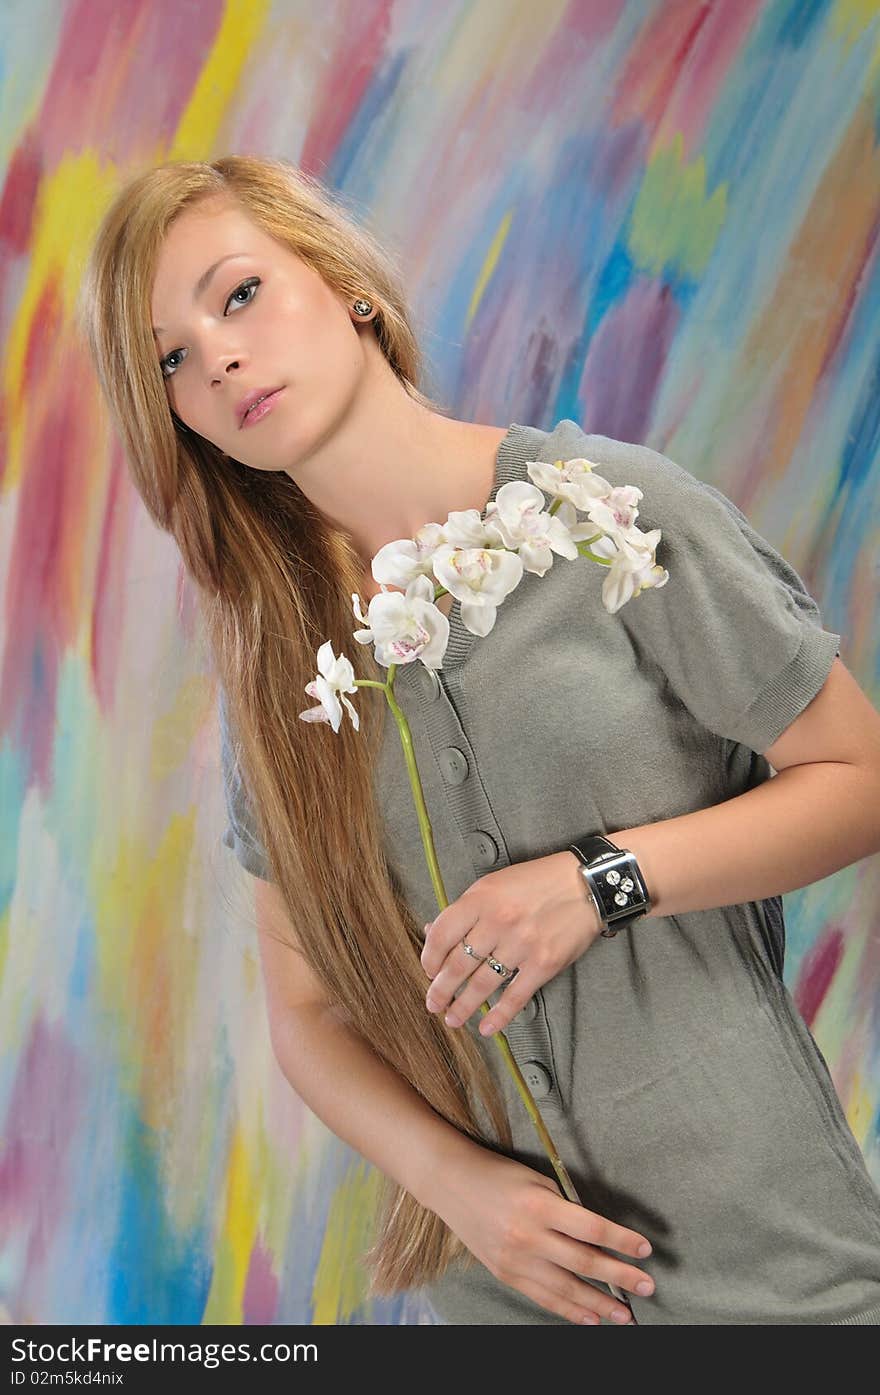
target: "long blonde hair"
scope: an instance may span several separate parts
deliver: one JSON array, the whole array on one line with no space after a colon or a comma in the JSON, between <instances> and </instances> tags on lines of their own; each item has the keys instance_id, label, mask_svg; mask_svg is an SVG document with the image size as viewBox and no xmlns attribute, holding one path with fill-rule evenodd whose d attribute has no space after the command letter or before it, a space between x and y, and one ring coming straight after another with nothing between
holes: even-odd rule
<instances>
[{"instance_id":1,"label":"long blonde hair","mask_svg":"<svg viewBox=\"0 0 880 1395\"><path fill-rule=\"evenodd\" d=\"M223 194L345 297L366 296L379 310L373 326L381 349L407 393L426 407L438 405L417 388L422 362L393 258L349 212L341 196L286 161L228 155L211 162L167 162L144 171L125 186L104 216L91 250L79 296L78 318L137 489L155 523L173 535L198 594L206 637L239 744L241 766L272 872L309 965L352 1027L455 1128L490 1147L511 1147L510 1127L500 1094L477 1043L467 1029L452 1030L426 1008L420 934L386 859L372 777L385 721L384 701L360 703L361 732L344 721L339 733L299 721L321 642L350 657L357 678L387 679L369 647L351 642L354 620L350 595L361 590L364 566L349 534L330 524L288 476L246 467L182 424L170 409L151 329L151 292L161 245L175 218L204 199ZM373 1295L388 1295L439 1279L454 1258L469 1267L474 1258L445 1223L393 1180L385 1176L374 1243L364 1256ZM495 1137L487 1140L479 1124L476 1101L483 1101ZM342 818L323 817L325 809L343 811Z\"/></svg>"}]
</instances>

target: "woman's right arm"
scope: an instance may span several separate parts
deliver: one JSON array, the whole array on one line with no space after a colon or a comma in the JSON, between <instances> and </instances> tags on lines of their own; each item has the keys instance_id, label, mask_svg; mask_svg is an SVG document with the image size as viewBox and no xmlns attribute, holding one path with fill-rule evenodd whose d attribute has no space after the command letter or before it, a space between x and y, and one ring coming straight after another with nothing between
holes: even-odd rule
<instances>
[{"instance_id":1,"label":"woman's right arm","mask_svg":"<svg viewBox=\"0 0 880 1395\"><path fill-rule=\"evenodd\" d=\"M562 1197L554 1181L522 1164L481 1146L446 1121L335 1012L299 951L281 895L274 884L256 878L255 900L271 1042L278 1065L296 1093L331 1131L441 1217L495 1277L570 1321L598 1320L624 1305L576 1276L587 1275L631 1291L647 1277L640 1269L607 1253L607 1247L635 1257L646 1238Z\"/></svg>"}]
</instances>

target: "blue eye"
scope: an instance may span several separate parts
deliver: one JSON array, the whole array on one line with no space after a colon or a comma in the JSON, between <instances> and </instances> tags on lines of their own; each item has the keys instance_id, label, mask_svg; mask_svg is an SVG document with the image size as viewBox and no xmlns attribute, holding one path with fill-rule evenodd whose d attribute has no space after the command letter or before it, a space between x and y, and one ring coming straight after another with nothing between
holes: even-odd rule
<instances>
[{"instance_id":1,"label":"blue eye","mask_svg":"<svg viewBox=\"0 0 880 1395\"><path fill-rule=\"evenodd\" d=\"M261 278L255 277L243 282L233 290L228 299L224 308L224 315L228 313L228 308L234 298L242 291L256 290ZM171 365L170 361L185 350L176 350L171 352L162 359L159 365L164 378L170 378L176 370L176 365ZM249 295L247 299L237 302L240 306L248 304L254 297ZM171 372L167 371L170 366Z\"/></svg>"}]
</instances>

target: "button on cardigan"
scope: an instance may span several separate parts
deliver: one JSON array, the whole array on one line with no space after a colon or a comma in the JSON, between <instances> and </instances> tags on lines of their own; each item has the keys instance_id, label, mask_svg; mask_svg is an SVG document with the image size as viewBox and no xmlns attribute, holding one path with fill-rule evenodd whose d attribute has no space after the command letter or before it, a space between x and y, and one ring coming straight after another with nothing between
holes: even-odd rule
<instances>
[{"instance_id":1,"label":"button on cardigan","mask_svg":"<svg viewBox=\"0 0 880 1395\"><path fill-rule=\"evenodd\" d=\"M840 646L796 572L723 494L652 448L585 432L565 418L551 432L513 423L498 447L493 496L504 482L529 479L526 462L586 457L611 484L640 487L638 527L663 530L656 557L670 579L609 614L600 600L605 568L584 557L555 559L543 578L528 572L502 604L490 634L480 639L465 628L455 601L442 671L430 673L418 662L397 668L394 691L410 725L444 883L451 901L491 869L554 853L588 832L607 833L718 804L773 776L764 752L821 689ZM654 1296L628 1296L639 1324L880 1323L880 1198L846 1118L825 1061L782 980L785 931L781 896L640 922L613 939L602 938L538 991L505 1031L584 1205L649 1237L654 1253L640 1264L657 1282ZM396 726L389 714L375 779L390 867L420 924L438 914ZM566 1323L476 1265L453 1267L425 1291L439 1317L451 1323ZM235 758L220 692L222 755L229 823L223 839L250 872L272 877ZM479 1013L465 1027L479 1040L506 1101L515 1158L550 1177L555 1176L493 1041L479 1037Z\"/></svg>"}]
</instances>

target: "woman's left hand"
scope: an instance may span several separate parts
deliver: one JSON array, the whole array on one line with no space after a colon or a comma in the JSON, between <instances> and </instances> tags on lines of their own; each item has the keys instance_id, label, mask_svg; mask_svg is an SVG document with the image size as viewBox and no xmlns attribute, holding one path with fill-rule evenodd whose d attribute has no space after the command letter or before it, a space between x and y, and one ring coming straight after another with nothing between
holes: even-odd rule
<instances>
[{"instance_id":1,"label":"woman's left hand","mask_svg":"<svg viewBox=\"0 0 880 1395\"><path fill-rule=\"evenodd\" d=\"M596 910L588 898L575 853L566 851L517 863L483 875L429 924L420 961L432 981L425 1001L430 1011L444 1012L447 1025L460 1026L505 982L510 984L479 1026L482 1036L506 1027L537 989L575 961L597 937L601 928ZM516 973L513 979L503 978L482 959L490 955ZM463 949L464 939L481 959L472 957ZM455 992L463 984L467 985L453 1002Z\"/></svg>"}]
</instances>

